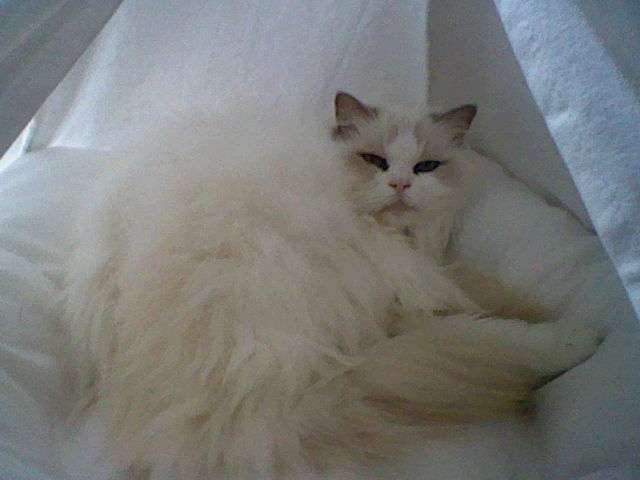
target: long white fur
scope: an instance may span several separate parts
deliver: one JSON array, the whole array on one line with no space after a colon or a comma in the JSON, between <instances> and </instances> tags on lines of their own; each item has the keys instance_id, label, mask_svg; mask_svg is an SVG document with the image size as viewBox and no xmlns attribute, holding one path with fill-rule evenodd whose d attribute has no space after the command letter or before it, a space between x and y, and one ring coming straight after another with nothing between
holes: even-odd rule
<instances>
[{"instance_id":1,"label":"long white fur","mask_svg":"<svg viewBox=\"0 0 640 480\"><path fill-rule=\"evenodd\" d=\"M593 336L560 337L552 326L478 318L478 308L444 274L435 261L419 251L397 229L380 224L353 203L357 179L348 165L349 147L336 145L321 129L270 118L238 115L223 125L192 124L187 128L165 130L122 155L122 163L97 185L85 211L78 215L75 251L68 268L65 324L70 336L82 405L90 405L106 420L110 462L123 470L155 472L153 478L205 479L218 472L233 478L293 478L334 465L360 462L385 452L414 426L432 420L476 418L515 410L541 376L568 368L593 351ZM396 118L413 125L416 118L394 114Z\"/></svg>"}]
</instances>

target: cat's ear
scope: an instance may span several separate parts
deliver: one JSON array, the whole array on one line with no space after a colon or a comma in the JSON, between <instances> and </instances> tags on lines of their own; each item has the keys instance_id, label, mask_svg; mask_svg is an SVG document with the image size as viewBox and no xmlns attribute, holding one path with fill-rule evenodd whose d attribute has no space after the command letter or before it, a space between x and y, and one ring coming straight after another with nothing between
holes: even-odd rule
<instances>
[{"instance_id":1,"label":"cat's ear","mask_svg":"<svg viewBox=\"0 0 640 480\"><path fill-rule=\"evenodd\" d=\"M334 103L336 125L333 130L333 136L340 139L347 138L357 133L356 123L370 120L376 117L378 113L376 108L366 105L353 96L345 92L340 91L335 94Z\"/></svg>"},{"instance_id":2,"label":"cat's ear","mask_svg":"<svg viewBox=\"0 0 640 480\"><path fill-rule=\"evenodd\" d=\"M436 113L431 115L431 118L434 123L445 126L451 138L452 143L458 145L462 144L463 139L470 127L474 118L475 118L477 111L476 105L470 104L466 104L443 113Z\"/></svg>"}]
</instances>

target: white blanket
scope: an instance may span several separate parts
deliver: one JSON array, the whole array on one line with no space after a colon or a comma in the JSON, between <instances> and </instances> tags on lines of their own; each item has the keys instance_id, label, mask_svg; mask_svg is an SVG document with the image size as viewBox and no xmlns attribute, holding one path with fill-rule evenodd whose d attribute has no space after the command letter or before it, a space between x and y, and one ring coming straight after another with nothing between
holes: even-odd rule
<instances>
[{"instance_id":1,"label":"white blanket","mask_svg":"<svg viewBox=\"0 0 640 480\"><path fill-rule=\"evenodd\" d=\"M501 0L495 2L510 40L536 102L545 118L548 128L570 171L600 238L613 261L638 315L640 311L640 129L640 5L630 0L617 1L606 5L591 1L559 0L548 2L537 0Z\"/></svg>"},{"instance_id":2,"label":"white blanket","mask_svg":"<svg viewBox=\"0 0 640 480\"><path fill-rule=\"evenodd\" d=\"M32 147L56 146L107 149L145 133L148 123L176 119L197 108L211 113L232 111L239 97L250 95L269 107L283 111L330 117L331 99L336 89L346 89L371 102L421 102L425 93L427 2L421 1L354 0L349 2L277 0L125 0L109 24L37 115ZM430 17L432 78L431 93L440 102L478 102L480 114L470 137L474 144L494 155L544 197L565 206L587 225L591 222L557 147L570 163L571 171L597 228L633 298L637 299L638 248L637 153L637 84L607 67L616 64L625 72L634 71L628 53L610 56L622 43L598 45L597 2L584 2L581 9L572 8L578 1L500 1L482 0L432 0ZM539 420L530 426L496 425L462 430L440 444L423 446L381 474L393 478L484 479L602 479L629 480L640 477L637 455L640 445L640 384L637 325L624 289L597 238L563 210L552 207L490 165L461 233L460 252L470 261L534 295L569 321L594 322L612 327L611 335L593 359L543 389ZM73 206L91 199L87 184L109 161L108 156L67 149L48 149L20 159L0 175L0 478L60 478L51 455L52 433L67 400L57 354L59 338L51 328L57 314L54 303L62 260L68 248L67 223ZM602 79L615 97L598 116L588 117L606 98L593 83ZM555 31L581 33L567 47ZM634 37L633 22L626 24L620 14L610 14ZM623 117L615 117L616 107L626 98ZM553 72L562 66L562 82L556 84ZM593 69L581 68L580 56L588 58ZM599 56L571 53L588 47ZM632 0L615 0L620 7Z\"/></svg>"}]
</instances>

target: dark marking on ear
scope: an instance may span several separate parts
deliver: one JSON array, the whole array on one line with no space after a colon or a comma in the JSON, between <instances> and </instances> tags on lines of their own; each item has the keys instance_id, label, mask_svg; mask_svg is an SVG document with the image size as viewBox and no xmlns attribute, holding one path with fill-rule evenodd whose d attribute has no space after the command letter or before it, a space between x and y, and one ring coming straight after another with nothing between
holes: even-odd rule
<instances>
[{"instance_id":1,"label":"dark marking on ear","mask_svg":"<svg viewBox=\"0 0 640 480\"><path fill-rule=\"evenodd\" d=\"M345 140L358 134L358 130L355 124L359 121L368 121L378 116L378 110L374 107L366 105L353 96L345 92L340 91L335 94L334 102L336 126L332 130L332 138L335 140Z\"/></svg>"},{"instance_id":2,"label":"dark marking on ear","mask_svg":"<svg viewBox=\"0 0 640 480\"><path fill-rule=\"evenodd\" d=\"M470 127L477 113L477 107L473 104L466 104L443 113L433 114L431 116L432 120L436 123L444 124L451 130L452 142L458 145L462 143L464 136Z\"/></svg>"},{"instance_id":3,"label":"dark marking on ear","mask_svg":"<svg viewBox=\"0 0 640 480\"><path fill-rule=\"evenodd\" d=\"M357 128L353 125L338 125L332 128L332 138L335 140L345 140L354 137L358 132Z\"/></svg>"},{"instance_id":4,"label":"dark marking on ear","mask_svg":"<svg viewBox=\"0 0 640 480\"><path fill-rule=\"evenodd\" d=\"M374 118L379 114L376 108L365 104L352 95L342 91L338 91L336 94L334 99L335 113L336 120L338 124L349 124L358 119L365 120Z\"/></svg>"}]
</instances>

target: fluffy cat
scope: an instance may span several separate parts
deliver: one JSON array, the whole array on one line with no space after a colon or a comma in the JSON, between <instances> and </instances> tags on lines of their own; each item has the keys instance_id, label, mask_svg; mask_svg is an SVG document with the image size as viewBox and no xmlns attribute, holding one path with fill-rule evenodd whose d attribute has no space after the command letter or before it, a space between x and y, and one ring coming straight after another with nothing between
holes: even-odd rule
<instances>
[{"instance_id":1,"label":"fluffy cat","mask_svg":"<svg viewBox=\"0 0 640 480\"><path fill-rule=\"evenodd\" d=\"M445 274L439 263L452 224L473 175L474 153L463 146L463 137L475 116L475 106L465 106L443 113L372 108L343 92L335 97L336 121L330 140L309 127L268 119L244 119L236 126L217 126L217 135L179 134L141 155L127 154L111 175L100 181L93 202L77 220L77 239L67 276L65 327L69 334L82 409L89 406L105 421L109 460L122 472L155 478L296 478L334 466L357 465L384 454L420 427L435 422L484 418L517 411L544 377L566 370L592 354L597 344L593 331L567 331L555 323L533 325L486 316Z\"/></svg>"}]
</instances>

